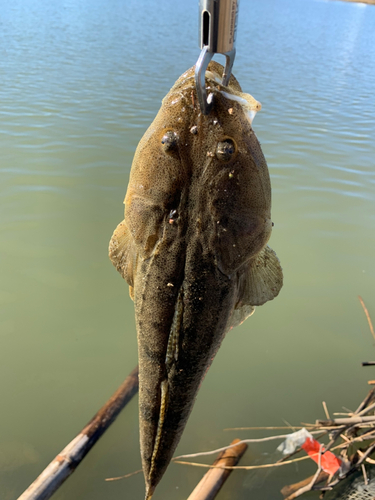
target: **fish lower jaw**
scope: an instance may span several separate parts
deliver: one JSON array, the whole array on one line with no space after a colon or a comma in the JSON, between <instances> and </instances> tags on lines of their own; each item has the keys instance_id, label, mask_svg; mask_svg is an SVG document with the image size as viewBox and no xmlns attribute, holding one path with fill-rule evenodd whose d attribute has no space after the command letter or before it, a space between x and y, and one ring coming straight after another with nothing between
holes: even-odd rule
<instances>
[{"instance_id":1,"label":"fish lower jaw","mask_svg":"<svg viewBox=\"0 0 375 500\"><path fill-rule=\"evenodd\" d=\"M155 487L146 487L145 500L151 500L152 497L155 490Z\"/></svg>"},{"instance_id":2,"label":"fish lower jaw","mask_svg":"<svg viewBox=\"0 0 375 500\"><path fill-rule=\"evenodd\" d=\"M165 363L166 373L168 374L172 368L173 365L178 361L179 347L179 337L183 313L183 287L181 286L179 291L175 309L174 317L172 323L168 341ZM157 469L156 465L165 424L165 418L168 406L169 394L169 386L168 377L160 383L160 403L159 416L153 449L148 477L148 483L152 482L155 470ZM147 492L151 490L151 496L156 486L147 485ZM146 500L152 496L147 497L147 493L146 492Z\"/></svg>"},{"instance_id":3,"label":"fish lower jaw","mask_svg":"<svg viewBox=\"0 0 375 500\"><path fill-rule=\"evenodd\" d=\"M151 460L151 465L149 473L149 479L151 479L153 475L155 468L155 461L157 457L161 440L161 437L163 429L168 402L168 397L169 389L168 382L169 381L165 380L161 382L160 392L161 390L161 398L160 407L159 418L156 437L152 455Z\"/></svg>"}]
</instances>

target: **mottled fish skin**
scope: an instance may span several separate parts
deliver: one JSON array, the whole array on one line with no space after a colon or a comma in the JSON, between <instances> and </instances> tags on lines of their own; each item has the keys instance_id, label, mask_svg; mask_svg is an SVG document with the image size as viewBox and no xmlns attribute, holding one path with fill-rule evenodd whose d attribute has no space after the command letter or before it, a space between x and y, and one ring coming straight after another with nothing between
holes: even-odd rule
<instances>
[{"instance_id":1,"label":"mottled fish skin","mask_svg":"<svg viewBox=\"0 0 375 500\"><path fill-rule=\"evenodd\" d=\"M135 306L139 356L139 408L141 455L146 484L146 499L150 499L173 455L193 406L200 385L227 331L250 315L256 306L274 298L282 287L282 271L275 253L266 245L271 233L271 188L267 165L248 116L261 107L251 96L244 94L233 75L227 88L220 85L223 67L211 61L206 75L208 92L213 92L213 108L207 117L200 112L196 94L193 67L182 75L164 99L160 111L140 142L134 157L125 203L125 220L116 228L110 243L110 256L113 263L128 283Z\"/></svg>"}]
</instances>

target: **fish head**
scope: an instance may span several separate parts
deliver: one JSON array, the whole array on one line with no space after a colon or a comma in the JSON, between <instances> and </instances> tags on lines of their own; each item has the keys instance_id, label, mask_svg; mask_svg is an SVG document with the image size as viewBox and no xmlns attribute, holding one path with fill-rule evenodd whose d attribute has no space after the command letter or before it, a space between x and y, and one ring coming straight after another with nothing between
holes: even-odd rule
<instances>
[{"instance_id":1,"label":"fish head","mask_svg":"<svg viewBox=\"0 0 375 500\"><path fill-rule=\"evenodd\" d=\"M160 111L140 142L134 158L125 204L125 219L135 239L147 256L151 254L166 229L173 233L173 221L189 208L197 222L196 227L189 229L204 231L206 235L205 244L211 247L216 254L217 264L224 273L231 274L247 260L255 256L265 245L270 237L272 225L270 216L271 202L271 188L267 165L252 126L252 120L261 107L260 103L248 94L242 93L240 85L232 74L227 88L221 85L222 66L212 60L206 74L207 93L212 95L213 105L209 115L202 115L198 102L193 67L183 74L163 100ZM188 196L182 196L188 185L189 191ZM232 240L232 246L228 247L228 239Z\"/></svg>"}]
</instances>

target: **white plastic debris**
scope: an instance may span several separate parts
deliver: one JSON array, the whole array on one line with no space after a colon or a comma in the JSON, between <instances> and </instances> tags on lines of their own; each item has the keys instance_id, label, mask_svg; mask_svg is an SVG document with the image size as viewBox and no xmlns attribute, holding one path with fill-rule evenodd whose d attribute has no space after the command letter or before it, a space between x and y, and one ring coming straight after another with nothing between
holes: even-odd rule
<instances>
[{"instance_id":1,"label":"white plastic debris","mask_svg":"<svg viewBox=\"0 0 375 500\"><path fill-rule=\"evenodd\" d=\"M284 442L283 442L278 446L277 450L286 455L293 453L296 449L301 447L305 442L307 438L313 439L312 435L304 428L289 435Z\"/></svg>"}]
</instances>

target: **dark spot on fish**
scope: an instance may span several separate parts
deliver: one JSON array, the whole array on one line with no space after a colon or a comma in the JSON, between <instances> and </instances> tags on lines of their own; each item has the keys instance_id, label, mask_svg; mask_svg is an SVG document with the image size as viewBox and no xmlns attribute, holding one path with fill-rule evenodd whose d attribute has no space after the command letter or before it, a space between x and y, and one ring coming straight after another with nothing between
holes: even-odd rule
<instances>
[{"instance_id":1,"label":"dark spot on fish","mask_svg":"<svg viewBox=\"0 0 375 500\"><path fill-rule=\"evenodd\" d=\"M233 140L229 138L228 138L223 141L218 143L216 150L216 156L219 160L224 162L228 162L235 156L236 150L236 146Z\"/></svg>"},{"instance_id":2,"label":"dark spot on fish","mask_svg":"<svg viewBox=\"0 0 375 500\"><path fill-rule=\"evenodd\" d=\"M146 345L143 348L142 353L140 353L140 355L143 359L147 358L149 360L154 362L161 363L163 362L163 358L158 353L153 350L152 346ZM155 324L151 326L156 330L158 329L156 327L155 329Z\"/></svg>"},{"instance_id":3,"label":"dark spot on fish","mask_svg":"<svg viewBox=\"0 0 375 500\"><path fill-rule=\"evenodd\" d=\"M177 181L176 183L172 185L169 192L165 194L164 208L167 213L175 209L179 206L181 197L181 190L177 184Z\"/></svg>"},{"instance_id":4,"label":"dark spot on fish","mask_svg":"<svg viewBox=\"0 0 375 500\"><path fill-rule=\"evenodd\" d=\"M274 227L274 223L272 221L272 227Z\"/></svg>"},{"instance_id":5,"label":"dark spot on fish","mask_svg":"<svg viewBox=\"0 0 375 500\"><path fill-rule=\"evenodd\" d=\"M171 130L170 130L165 133L164 134L161 140L161 142L163 146L164 152L169 153L176 151L178 143L178 137L176 133Z\"/></svg>"}]
</instances>

